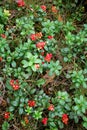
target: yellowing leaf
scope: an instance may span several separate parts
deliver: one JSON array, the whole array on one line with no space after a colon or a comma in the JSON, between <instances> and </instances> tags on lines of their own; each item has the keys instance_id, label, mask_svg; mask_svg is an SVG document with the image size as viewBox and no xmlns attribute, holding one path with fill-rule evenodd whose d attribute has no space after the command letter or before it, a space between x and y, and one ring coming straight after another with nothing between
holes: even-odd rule
<instances>
[{"instance_id":1,"label":"yellowing leaf","mask_svg":"<svg viewBox=\"0 0 87 130\"><path fill-rule=\"evenodd\" d=\"M11 14L9 11L9 10L4 9L4 13L6 16L10 16Z\"/></svg>"}]
</instances>

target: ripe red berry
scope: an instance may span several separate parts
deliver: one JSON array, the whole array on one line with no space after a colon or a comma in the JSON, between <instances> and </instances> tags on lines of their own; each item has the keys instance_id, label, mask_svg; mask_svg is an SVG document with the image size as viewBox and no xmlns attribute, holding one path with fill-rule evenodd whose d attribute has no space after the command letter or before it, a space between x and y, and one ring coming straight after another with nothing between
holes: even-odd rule
<instances>
[{"instance_id":1,"label":"ripe red berry","mask_svg":"<svg viewBox=\"0 0 87 130\"><path fill-rule=\"evenodd\" d=\"M47 125L48 118L43 118L42 121L43 124L46 125Z\"/></svg>"},{"instance_id":2,"label":"ripe red berry","mask_svg":"<svg viewBox=\"0 0 87 130\"><path fill-rule=\"evenodd\" d=\"M5 112L4 114L4 118L7 119L11 118L10 117L10 112Z\"/></svg>"},{"instance_id":3,"label":"ripe red berry","mask_svg":"<svg viewBox=\"0 0 87 130\"><path fill-rule=\"evenodd\" d=\"M13 84L13 86L12 86L14 90L18 90L19 89L19 85L17 84Z\"/></svg>"},{"instance_id":4,"label":"ripe red berry","mask_svg":"<svg viewBox=\"0 0 87 130\"><path fill-rule=\"evenodd\" d=\"M68 121L69 119L67 114L63 114L62 117L62 122L67 125L68 123Z\"/></svg>"},{"instance_id":5,"label":"ripe red berry","mask_svg":"<svg viewBox=\"0 0 87 130\"><path fill-rule=\"evenodd\" d=\"M11 87L14 83L14 80L12 78L10 81L10 82Z\"/></svg>"},{"instance_id":6,"label":"ripe red berry","mask_svg":"<svg viewBox=\"0 0 87 130\"><path fill-rule=\"evenodd\" d=\"M46 42L40 42L36 44L36 47L39 49L44 49L44 45L45 47Z\"/></svg>"},{"instance_id":7,"label":"ripe red berry","mask_svg":"<svg viewBox=\"0 0 87 130\"><path fill-rule=\"evenodd\" d=\"M29 99L28 104L30 107L34 107L36 104L37 103L33 100L30 100Z\"/></svg>"},{"instance_id":8,"label":"ripe red berry","mask_svg":"<svg viewBox=\"0 0 87 130\"><path fill-rule=\"evenodd\" d=\"M45 61L50 62L51 58L52 58L52 54L51 53L47 53L46 57L44 59Z\"/></svg>"},{"instance_id":9,"label":"ripe red berry","mask_svg":"<svg viewBox=\"0 0 87 130\"><path fill-rule=\"evenodd\" d=\"M50 105L48 108L49 111L54 111L54 106L55 105L51 104Z\"/></svg>"},{"instance_id":10,"label":"ripe red berry","mask_svg":"<svg viewBox=\"0 0 87 130\"><path fill-rule=\"evenodd\" d=\"M18 90L20 87L19 88L19 83L18 79L16 80L11 79L10 82L10 84L14 90Z\"/></svg>"},{"instance_id":11,"label":"ripe red berry","mask_svg":"<svg viewBox=\"0 0 87 130\"><path fill-rule=\"evenodd\" d=\"M48 39L52 39L54 37L50 35L49 34Z\"/></svg>"},{"instance_id":12,"label":"ripe red berry","mask_svg":"<svg viewBox=\"0 0 87 130\"><path fill-rule=\"evenodd\" d=\"M46 11L46 6L45 5L41 5L41 9L44 11Z\"/></svg>"},{"instance_id":13,"label":"ripe red berry","mask_svg":"<svg viewBox=\"0 0 87 130\"><path fill-rule=\"evenodd\" d=\"M37 33L35 34L36 38L36 39L40 39L42 36L42 32Z\"/></svg>"},{"instance_id":14,"label":"ripe red berry","mask_svg":"<svg viewBox=\"0 0 87 130\"><path fill-rule=\"evenodd\" d=\"M36 40L36 35L35 34L31 34L30 37L31 40L34 41Z\"/></svg>"},{"instance_id":15,"label":"ripe red berry","mask_svg":"<svg viewBox=\"0 0 87 130\"><path fill-rule=\"evenodd\" d=\"M41 63L44 64L44 62Z\"/></svg>"},{"instance_id":16,"label":"ripe red berry","mask_svg":"<svg viewBox=\"0 0 87 130\"><path fill-rule=\"evenodd\" d=\"M18 7L22 7L25 6L25 2L22 0L17 0Z\"/></svg>"}]
</instances>

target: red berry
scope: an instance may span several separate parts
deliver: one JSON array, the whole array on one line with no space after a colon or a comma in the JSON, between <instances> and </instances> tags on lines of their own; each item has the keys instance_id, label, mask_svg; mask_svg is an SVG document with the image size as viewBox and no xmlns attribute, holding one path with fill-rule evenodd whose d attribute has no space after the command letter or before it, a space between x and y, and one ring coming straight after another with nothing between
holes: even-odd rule
<instances>
[{"instance_id":1,"label":"red berry","mask_svg":"<svg viewBox=\"0 0 87 130\"><path fill-rule=\"evenodd\" d=\"M35 64L35 68L38 69L40 68L40 65L39 64Z\"/></svg>"},{"instance_id":2,"label":"red berry","mask_svg":"<svg viewBox=\"0 0 87 130\"><path fill-rule=\"evenodd\" d=\"M13 86L12 86L14 90L18 90L19 89L19 85L17 84L13 84Z\"/></svg>"},{"instance_id":3,"label":"red berry","mask_svg":"<svg viewBox=\"0 0 87 130\"><path fill-rule=\"evenodd\" d=\"M43 118L42 121L43 124L46 125L47 125L48 118Z\"/></svg>"},{"instance_id":4,"label":"red berry","mask_svg":"<svg viewBox=\"0 0 87 130\"><path fill-rule=\"evenodd\" d=\"M14 83L14 80L12 78L10 81L10 82L11 87Z\"/></svg>"},{"instance_id":5,"label":"red berry","mask_svg":"<svg viewBox=\"0 0 87 130\"><path fill-rule=\"evenodd\" d=\"M40 42L36 44L36 47L39 49L44 49L44 45L45 47L46 42Z\"/></svg>"},{"instance_id":6,"label":"red berry","mask_svg":"<svg viewBox=\"0 0 87 130\"><path fill-rule=\"evenodd\" d=\"M37 33L35 34L36 38L36 39L40 39L42 36L42 32Z\"/></svg>"},{"instance_id":7,"label":"red berry","mask_svg":"<svg viewBox=\"0 0 87 130\"><path fill-rule=\"evenodd\" d=\"M35 34L31 34L30 37L31 40L34 41L36 40L36 35Z\"/></svg>"},{"instance_id":8,"label":"red berry","mask_svg":"<svg viewBox=\"0 0 87 130\"><path fill-rule=\"evenodd\" d=\"M12 86L14 90L18 90L19 88L19 82L20 81L11 79L10 82L11 87Z\"/></svg>"},{"instance_id":9,"label":"red berry","mask_svg":"<svg viewBox=\"0 0 87 130\"><path fill-rule=\"evenodd\" d=\"M52 58L52 54L51 53L47 53L46 57L44 59L45 61L50 62L51 58Z\"/></svg>"},{"instance_id":10,"label":"red berry","mask_svg":"<svg viewBox=\"0 0 87 130\"><path fill-rule=\"evenodd\" d=\"M68 121L69 119L67 114L63 114L62 117L62 122L67 125L68 123Z\"/></svg>"},{"instance_id":11,"label":"red berry","mask_svg":"<svg viewBox=\"0 0 87 130\"><path fill-rule=\"evenodd\" d=\"M20 7L25 6L25 2L22 0L17 0L18 7Z\"/></svg>"},{"instance_id":12,"label":"red berry","mask_svg":"<svg viewBox=\"0 0 87 130\"><path fill-rule=\"evenodd\" d=\"M5 39L6 37L6 35L5 34L1 34L1 37Z\"/></svg>"},{"instance_id":13,"label":"red berry","mask_svg":"<svg viewBox=\"0 0 87 130\"><path fill-rule=\"evenodd\" d=\"M51 104L50 105L48 108L49 111L54 111L54 106L55 105Z\"/></svg>"},{"instance_id":14,"label":"red berry","mask_svg":"<svg viewBox=\"0 0 87 130\"><path fill-rule=\"evenodd\" d=\"M41 9L44 11L46 11L46 6L45 5L41 5Z\"/></svg>"},{"instance_id":15,"label":"red berry","mask_svg":"<svg viewBox=\"0 0 87 130\"><path fill-rule=\"evenodd\" d=\"M48 39L52 39L54 37L50 35L49 34Z\"/></svg>"},{"instance_id":16,"label":"red berry","mask_svg":"<svg viewBox=\"0 0 87 130\"><path fill-rule=\"evenodd\" d=\"M4 114L4 118L7 119L11 118L10 117L10 112L5 112Z\"/></svg>"},{"instance_id":17,"label":"red berry","mask_svg":"<svg viewBox=\"0 0 87 130\"><path fill-rule=\"evenodd\" d=\"M44 64L44 62L41 63Z\"/></svg>"}]
</instances>

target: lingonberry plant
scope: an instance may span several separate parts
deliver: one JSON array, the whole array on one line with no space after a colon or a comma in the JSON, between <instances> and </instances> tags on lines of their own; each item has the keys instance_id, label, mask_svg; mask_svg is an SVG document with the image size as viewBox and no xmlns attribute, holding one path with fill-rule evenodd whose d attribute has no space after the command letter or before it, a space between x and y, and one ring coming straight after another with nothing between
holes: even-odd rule
<instances>
[{"instance_id":1,"label":"lingonberry plant","mask_svg":"<svg viewBox=\"0 0 87 130\"><path fill-rule=\"evenodd\" d=\"M2 122L0 118L0 123L2 123L0 127L3 130L17 129L19 128L25 130L42 130L40 129L49 130L56 130L68 127L72 124L78 123L82 124L81 127L87 128L87 91L87 25L84 18L86 12L82 10L82 4L77 10L76 6L78 3L76 0L73 2L69 0L68 1L60 0L59 1L55 0L51 3L45 2L34 4L36 3L27 3L30 1L24 0L17 0L13 1L7 0L9 1L0 2L1 7L0 8L0 102L2 114L0 114ZM80 24L84 21L82 25Z\"/></svg>"}]
</instances>

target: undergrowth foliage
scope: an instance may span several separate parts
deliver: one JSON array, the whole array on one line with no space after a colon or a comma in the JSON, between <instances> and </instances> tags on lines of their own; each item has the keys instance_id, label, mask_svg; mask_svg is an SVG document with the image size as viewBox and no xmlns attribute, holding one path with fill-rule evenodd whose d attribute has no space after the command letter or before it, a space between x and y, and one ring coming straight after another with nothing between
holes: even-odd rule
<instances>
[{"instance_id":1,"label":"undergrowth foliage","mask_svg":"<svg viewBox=\"0 0 87 130\"><path fill-rule=\"evenodd\" d=\"M61 0L59 1L55 1L51 6L41 5L36 4L28 5L24 0L18 0L13 3L15 8L11 7L11 3L6 2L5 5L0 7L0 81L1 85L0 100L0 104L2 107L2 130L8 130L13 128L18 127L17 123L21 124L21 129L35 129L56 130L64 128L72 122L77 123L81 122L83 127L87 130L87 67L87 24L85 23L81 26L78 25L82 18L84 13L82 6L81 5L82 10L77 8L77 13L72 13L76 6L75 2L70 4ZM70 11L71 15L67 12ZM65 15L63 14L66 10Z\"/></svg>"}]
</instances>

